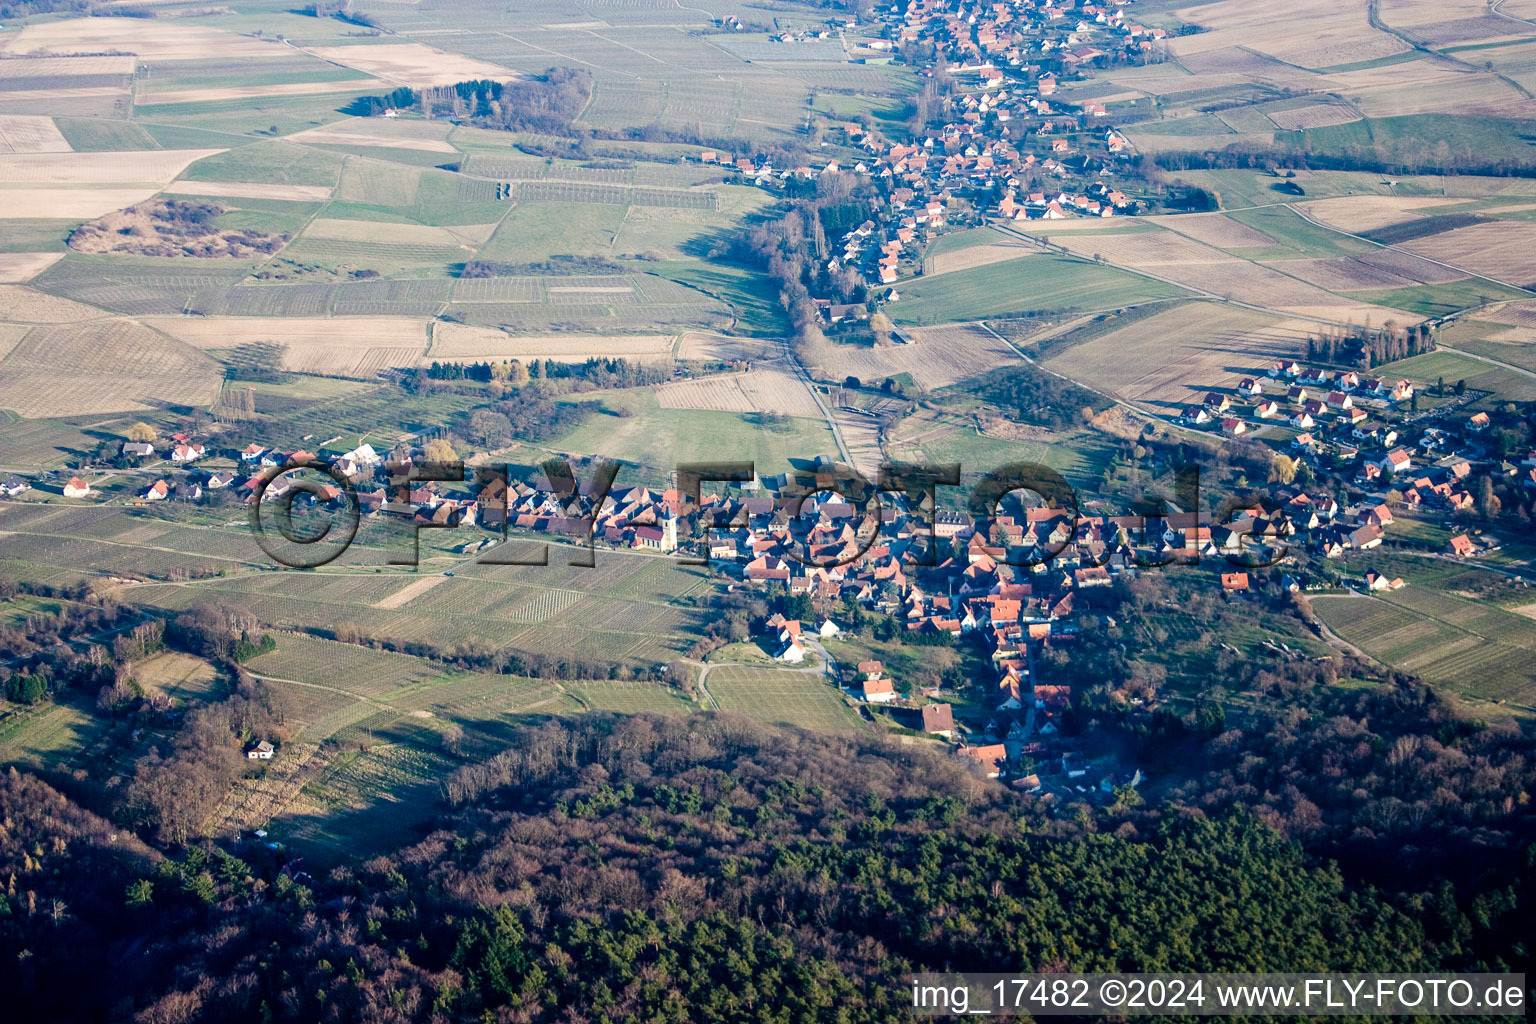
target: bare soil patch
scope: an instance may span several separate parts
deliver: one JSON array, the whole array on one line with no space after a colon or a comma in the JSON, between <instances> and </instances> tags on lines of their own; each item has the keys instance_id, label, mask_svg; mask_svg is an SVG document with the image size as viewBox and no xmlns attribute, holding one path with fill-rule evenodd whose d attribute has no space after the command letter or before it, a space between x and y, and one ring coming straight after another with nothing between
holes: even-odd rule
<instances>
[{"instance_id":1,"label":"bare soil patch","mask_svg":"<svg viewBox=\"0 0 1536 1024\"><path fill-rule=\"evenodd\" d=\"M461 81L484 79L506 81L526 77L507 67L440 50L418 43L388 43L371 45L313 47L307 51L330 62L359 70L376 77L408 85L451 85Z\"/></svg>"},{"instance_id":2,"label":"bare soil patch","mask_svg":"<svg viewBox=\"0 0 1536 1024\"><path fill-rule=\"evenodd\" d=\"M8 218L17 220L36 219L70 220L95 218L149 199L157 193L157 188L0 188L0 206L6 209Z\"/></svg>"},{"instance_id":3,"label":"bare soil patch","mask_svg":"<svg viewBox=\"0 0 1536 1024\"><path fill-rule=\"evenodd\" d=\"M204 196L220 198L244 198L310 202L322 202L330 198L333 190L327 186L314 186L256 183L234 183L182 180L172 182L163 191L170 194Z\"/></svg>"},{"instance_id":4,"label":"bare soil patch","mask_svg":"<svg viewBox=\"0 0 1536 1024\"><path fill-rule=\"evenodd\" d=\"M98 53L128 53L152 61L207 60L212 58L282 56L289 51L276 39L258 39L203 26L173 24L157 19L105 18L75 18L30 25L14 33L7 33L0 45L0 52L19 55ZM133 57L87 59L128 61L131 69Z\"/></svg>"},{"instance_id":5,"label":"bare soil patch","mask_svg":"<svg viewBox=\"0 0 1536 1024\"><path fill-rule=\"evenodd\" d=\"M8 115L0 115L0 153L71 153L72 149L50 117L31 115Z\"/></svg>"},{"instance_id":6,"label":"bare soil patch","mask_svg":"<svg viewBox=\"0 0 1536 1024\"><path fill-rule=\"evenodd\" d=\"M1174 414L1208 389L1229 385L1280 358L1304 355L1308 331L1316 326L1304 321L1288 320L1214 303L1200 302L1177 306L1070 348L1045 362L1048 368L1103 392L1163 414Z\"/></svg>"},{"instance_id":7,"label":"bare soil patch","mask_svg":"<svg viewBox=\"0 0 1536 1024\"><path fill-rule=\"evenodd\" d=\"M0 285L0 320L42 324L70 323L107 316L101 309L39 291L33 288L20 285Z\"/></svg>"},{"instance_id":8,"label":"bare soil patch","mask_svg":"<svg viewBox=\"0 0 1536 1024\"><path fill-rule=\"evenodd\" d=\"M449 578L441 575L434 575L415 580L397 591L373 603L372 608L386 610L399 609L415 598L433 589Z\"/></svg>"},{"instance_id":9,"label":"bare soil patch","mask_svg":"<svg viewBox=\"0 0 1536 1024\"><path fill-rule=\"evenodd\" d=\"M590 358L621 358L642 362L660 362L671 358L676 337L669 335L607 336L603 335L560 335L514 336L493 328L444 323L435 324L430 359L444 361L484 361L550 359L562 362L584 362Z\"/></svg>"},{"instance_id":10,"label":"bare soil patch","mask_svg":"<svg viewBox=\"0 0 1536 1024\"><path fill-rule=\"evenodd\" d=\"M45 253L14 253L0 254L0 283L20 283L30 280L63 257L62 253Z\"/></svg>"}]
</instances>

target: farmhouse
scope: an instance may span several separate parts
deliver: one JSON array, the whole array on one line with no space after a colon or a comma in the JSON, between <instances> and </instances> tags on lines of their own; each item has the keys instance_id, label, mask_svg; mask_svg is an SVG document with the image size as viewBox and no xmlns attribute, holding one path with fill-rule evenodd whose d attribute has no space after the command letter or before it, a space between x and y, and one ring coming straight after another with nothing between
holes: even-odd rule
<instances>
[{"instance_id":1,"label":"farmhouse","mask_svg":"<svg viewBox=\"0 0 1536 1024\"><path fill-rule=\"evenodd\" d=\"M1472 556L1475 552L1475 548L1470 538L1466 534L1450 537L1447 545L1448 551L1454 556L1463 558Z\"/></svg>"},{"instance_id":2,"label":"farmhouse","mask_svg":"<svg viewBox=\"0 0 1536 1024\"><path fill-rule=\"evenodd\" d=\"M63 496L69 498L83 498L89 495L91 490L88 482L79 477L72 477L63 487L62 492Z\"/></svg>"},{"instance_id":3,"label":"farmhouse","mask_svg":"<svg viewBox=\"0 0 1536 1024\"><path fill-rule=\"evenodd\" d=\"M247 758L253 760L258 759L267 760L272 759L275 749L271 743L265 740L260 740L246 751Z\"/></svg>"}]
</instances>

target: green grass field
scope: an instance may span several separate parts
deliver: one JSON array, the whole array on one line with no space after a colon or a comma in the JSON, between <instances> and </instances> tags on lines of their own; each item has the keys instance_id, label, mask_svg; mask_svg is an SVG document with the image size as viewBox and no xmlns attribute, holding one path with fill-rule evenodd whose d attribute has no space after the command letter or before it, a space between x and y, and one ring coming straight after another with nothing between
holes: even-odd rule
<instances>
[{"instance_id":1,"label":"green grass field","mask_svg":"<svg viewBox=\"0 0 1536 1024\"><path fill-rule=\"evenodd\" d=\"M958 463L965 474L986 473L1008 463L1027 462L1045 465L1057 470L1075 484L1096 486L1112 454L1111 447L1101 435L1085 433L1065 434L1047 441L1016 441L977 434L969 424L951 433L924 440L921 444L922 454L936 464Z\"/></svg>"},{"instance_id":2,"label":"green grass field","mask_svg":"<svg viewBox=\"0 0 1536 1024\"><path fill-rule=\"evenodd\" d=\"M696 288L729 304L737 319L735 328L738 332L752 335L782 337L790 333L790 326L781 307L777 304L777 293L765 274L742 266L713 261L691 260L655 264L647 268L657 275Z\"/></svg>"},{"instance_id":3,"label":"green grass field","mask_svg":"<svg viewBox=\"0 0 1536 1024\"><path fill-rule=\"evenodd\" d=\"M1509 299L1529 299L1532 293L1513 289L1482 278L1468 278L1460 281L1411 287L1386 291L1345 292L1348 296L1381 305L1418 313L1432 317L1441 317L1488 302Z\"/></svg>"},{"instance_id":4,"label":"green grass field","mask_svg":"<svg viewBox=\"0 0 1536 1024\"><path fill-rule=\"evenodd\" d=\"M627 714L645 713L684 714L699 710L698 705L689 702L676 691L656 683L632 681L585 681L566 685L567 691L584 702L595 710Z\"/></svg>"},{"instance_id":5,"label":"green grass field","mask_svg":"<svg viewBox=\"0 0 1536 1024\"><path fill-rule=\"evenodd\" d=\"M829 732L848 731L859 727L859 718L824 674L742 666L725 666L711 671L705 685L722 710L738 712L765 724L798 726L809 730Z\"/></svg>"},{"instance_id":6,"label":"green grass field","mask_svg":"<svg viewBox=\"0 0 1536 1024\"><path fill-rule=\"evenodd\" d=\"M1149 300L1177 296L1183 292L1175 286L1142 278L1116 269L1053 255L1029 255L995 264L898 285L903 298L888 310L893 319L907 323L936 323L1041 311L1096 310L1122 307Z\"/></svg>"},{"instance_id":7,"label":"green grass field","mask_svg":"<svg viewBox=\"0 0 1536 1024\"><path fill-rule=\"evenodd\" d=\"M1526 343L1510 343L1481 340L1470 340L1455 343L1455 347L1471 354L1482 356L1536 372L1536 344Z\"/></svg>"},{"instance_id":8,"label":"green grass field","mask_svg":"<svg viewBox=\"0 0 1536 1024\"><path fill-rule=\"evenodd\" d=\"M721 412L659 408L650 390L605 393L599 401L608 409L626 408L633 414L625 418L604 411L596 414L565 436L546 443L547 447L576 454L595 455L669 472L679 463L713 460L753 459L761 476L789 469L791 459L810 460L821 454L837 454L836 442L824 420L792 418L787 426L763 427L754 413Z\"/></svg>"},{"instance_id":9,"label":"green grass field","mask_svg":"<svg viewBox=\"0 0 1536 1024\"><path fill-rule=\"evenodd\" d=\"M1388 365L1382 369L1382 373L1433 383L1444 377L1448 386L1463 379L1468 388L1492 392L1495 397L1518 402L1536 400L1536 378L1524 373L1484 363L1452 351L1444 349Z\"/></svg>"},{"instance_id":10,"label":"green grass field","mask_svg":"<svg viewBox=\"0 0 1536 1024\"><path fill-rule=\"evenodd\" d=\"M188 180L222 182L242 182L320 186L335 185L343 163L339 157L316 149L275 140L255 143L238 147L191 164L180 176ZM216 144L230 145L228 138Z\"/></svg>"},{"instance_id":11,"label":"green grass field","mask_svg":"<svg viewBox=\"0 0 1536 1024\"><path fill-rule=\"evenodd\" d=\"M0 218L0 251L5 253L46 251L53 252L63 251L69 235L79 225L79 221L46 219L34 220L29 219L13 220Z\"/></svg>"},{"instance_id":12,"label":"green grass field","mask_svg":"<svg viewBox=\"0 0 1536 1024\"><path fill-rule=\"evenodd\" d=\"M0 699L0 758L0 762L52 767L67 763L97 740L102 732L102 720L81 704L52 701L28 707Z\"/></svg>"},{"instance_id":13,"label":"green grass field","mask_svg":"<svg viewBox=\"0 0 1536 1024\"><path fill-rule=\"evenodd\" d=\"M110 428L102 429L94 426L83 428L57 420L39 419L12 419L0 416L0 464L37 469L58 468L80 453L91 452L108 437Z\"/></svg>"},{"instance_id":14,"label":"green grass field","mask_svg":"<svg viewBox=\"0 0 1536 1024\"><path fill-rule=\"evenodd\" d=\"M70 145L76 152L147 150L161 148L154 138L141 126L132 122L100 118L81 118L57 117L55 123Z\"/></svg>"},{"instance_id":15,"label":"green grass field","mask_svg":"<svg viewBox=\"0 0 1536 1024\"><path fill-rule=\"evenodd\" d=\"M1284 206L1272 206L1249 210L1241 210L1228 214L1232 219L1271 236L1278 244L1258 250L1244 249L1238 252L1251 259L1293 258L1299 256L1320 258L1357 253L1374 247L1367 243L1314 224Z\"/></svg>"},{"instance_id":16,"label":"green grass field","mask_svg":"<svg viewBox=\"0 0 1536 1024\"><path fill-rule=\"evenodd\" d=\"M1281 133L1279 140L1296 139L1304 135L1306 143L1312 151L1322 153L1341 152L1352 146L1391 146L1402 142L1416 146L1423 140L1445 141L1451 153L1470 152L1490 161L1506 159L1528 162L1536 158L1536 146L1530 141L1536 122L1492 117L1468 117L1445 114L1419 114L1398 117L1370 118L1345 124L1309 129L1304 132Z\"/></svg>"},{"instance_id":17,"label":"green grass field","mask_svg":"<svg viewBox=\"0 0 1536 1024\"><path fill-rule=\"evenodd\" d=\"M538 262L555 255L612 255L614 237L623 223L627 207L615 204L579 203L541 203L520 203L509 213L487 243L478 249L480 258L499 262L518 263Z\"/></svg>"}]
</instances>

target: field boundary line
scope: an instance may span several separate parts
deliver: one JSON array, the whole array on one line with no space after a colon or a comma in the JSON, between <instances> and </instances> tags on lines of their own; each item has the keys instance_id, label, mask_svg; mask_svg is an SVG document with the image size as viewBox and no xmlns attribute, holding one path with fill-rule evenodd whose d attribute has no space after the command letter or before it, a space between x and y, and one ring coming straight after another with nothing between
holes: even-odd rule
<instances>
[{"instance_id":1,"label":"field boundary line","mask_svg":"<svg viewBox=\"0 0 1536 1024\"><path fill-rule=\"evenodd\" d=\"M1463 274L1473 279L1486 281L1536 296L1536 292L1529 288L1486 275L1452 263L1419 254L1410 250L1399 248L1396 244L1382 243L1368 237L1333 227L1316 219L1289 202L1284 202L1276 205L1284 206L1312 225L1334 233L1359 240L1382 249L1393 251L1415 258L1420 259ZM1442 319L1449 319L1465 311L1458 312Z\"/></svg>"}]
</instances>

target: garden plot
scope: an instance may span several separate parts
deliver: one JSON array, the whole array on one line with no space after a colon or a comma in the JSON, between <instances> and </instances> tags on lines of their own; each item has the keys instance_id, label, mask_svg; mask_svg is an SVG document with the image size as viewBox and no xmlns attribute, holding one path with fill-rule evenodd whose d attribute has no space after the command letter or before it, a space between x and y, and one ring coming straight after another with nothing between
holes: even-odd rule
<instances>
[{"instance_id":1,"label":"garden plot","mask_svg":"<svg viewBox=\"0 0 1536 1024\"><path fill-rule=\"evenodd\" d=\"M162 409L169 404L204 408L217 397L222 379L221 368L205 355L131 320L112 320L58 327L34 327L0 362L0 407L27 417L87 414Z\"/></svg>"},{"instance_id":2,"label":"garden plot","mask_svg":"<svg viewBox=\"0 0 1536 1024\"><path fill-rule=\"evenodd\" d=\"M385 43L381 44L314 47L305 51L319 58L389 81L414 87L452 85L462 81L483 80L507 81L527 77L507 67L436 49L420 43Z\"/></svg>"},{"instance_id":3,"label":"garden plot","mask_svg":"<svg viewBox=\"0 0 1536 1024\"><path fill-rule=\"evenodd\" d=\"M765 724L795 726L817 731L846 731L858 728L859 720L841 695L821 673L726 665L712 669L706 680L706 688L722 710L738 712Z\"/></svg>"},{"instance_id":4,"label":"garden plot","mask_svg":"<svg viewBox=\"0 0 1536 1024\"><path fill-rule=\"evenodd\" d=\"M758 368L743 374L713 376L665 384L653 389L660 408L746 413L751 412L773 413L808 418L821 416L820 410L803 379L789 370L772 366Z\"/></svg>"},{"instance_id":5,"label":"garden plot","mask_svg":"<svg viewBox=\"0 0 1536 1024\"><path fill-rule=\"evenodd\" d=\"M1176 306L1073 347L1046 361L1046 367L1099 391L1171 416L1212 388L1235 382L1233 378L1251 374L1279 359L1299 357L1305 353L1307 337L1315 325L1305 321L1284 319L1213 303L1198 302Z\"/></svg>"},{"instance_id":6,"label":"garden plot","mask_svg":"<svg viewBox=\"0 0 1536 1024\"><path fill-rule=\"evenodd\" d=\"M17 283L29 281L63 257L62 253L39 252L37 253L0 253L0 283Z\"/></svg>"},{"instance_id":7,"label":"garden plot","mask_svg":"<svg viewBox=\"0 0 1536 1024\"><path fill-rule=\"evenodd\" d=\"M562 362L584 362L590 358L621 358L639 362L659 362L671 358L676 336L660 334L628 336L577 335L516 336L495 329L448 323L434 324L433 341L428 354L430 359L444 361L484 361L550 359Z\"/></svg>"},{"instance_id":8,"label":"garden plot","mask_svg":"<svg viewBox=\"0 0 1536 1024\"><path fill-rule=\"evenodd\" d=\"M71 152L72 148L58 129L52 118L44 116L20 115L0 115L0 153L60 153Z\"/></svg>"},{"instance_id":9,"label":"garden plot","mask_svg":"<svg viewBox=\"0 0 1536 1024\"><path fill-rule=\"evenodd\" d=\"M833 411L833 416L853 464L854 468L871 480L876 479L885 456L880 443L880 431L877 419L872 416L854 413L843 409Z\"/></svg>"},{"instance_id":10,"label":"garden plot","mask_svg":"<svg viewBox=\"0 0 1536 1024\"><path fill-rule=\"evenodd\" d=\"M828 375L836 379L852 376L871 383L907 372L923 389L934 389L978 376L1001 366L1015 364L1020 360L1014 349L980 325L956 324L903 329L903 336L917 339L910 344L895 344L878 348L859 345L832 345L823 361Z\"/></svg>"}]
</instances>

